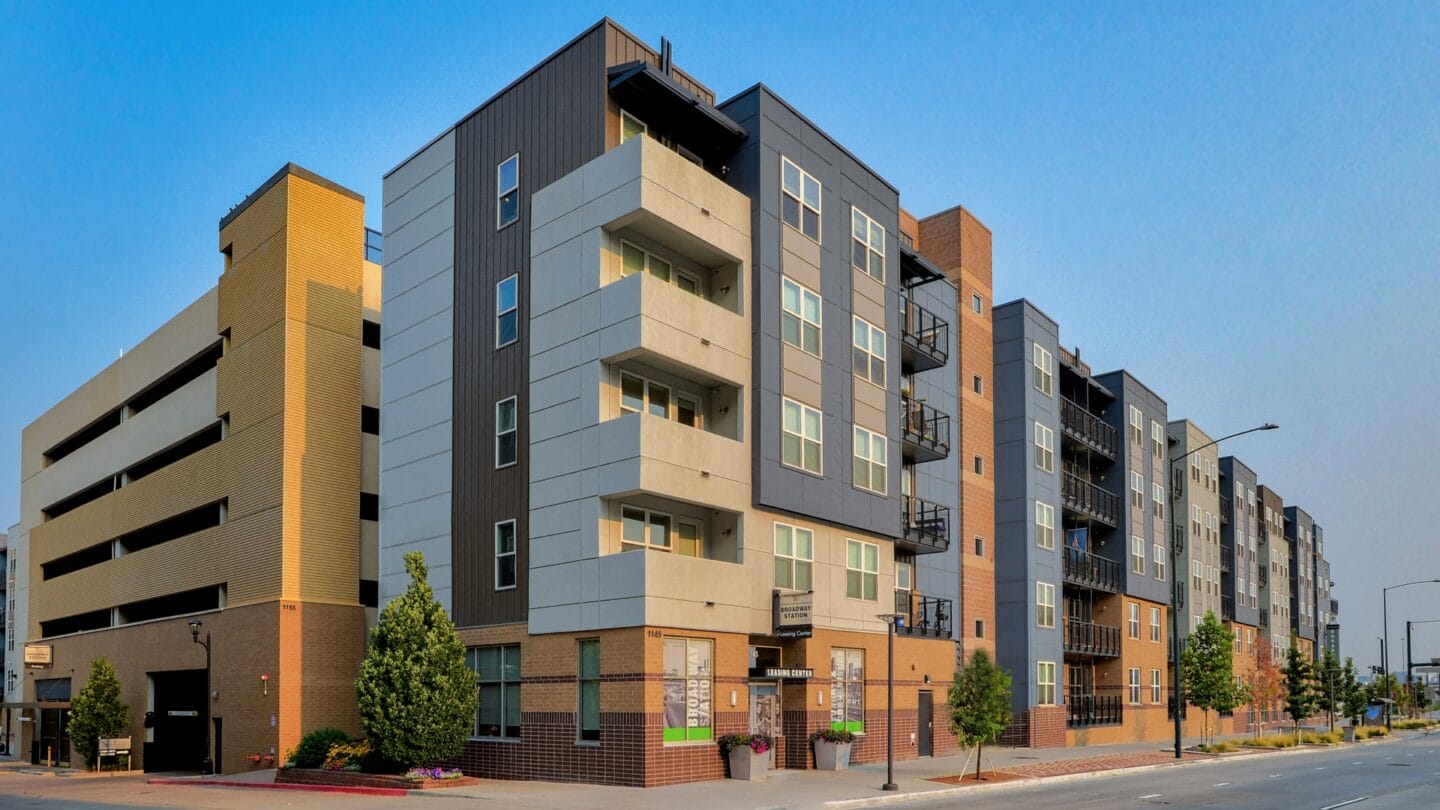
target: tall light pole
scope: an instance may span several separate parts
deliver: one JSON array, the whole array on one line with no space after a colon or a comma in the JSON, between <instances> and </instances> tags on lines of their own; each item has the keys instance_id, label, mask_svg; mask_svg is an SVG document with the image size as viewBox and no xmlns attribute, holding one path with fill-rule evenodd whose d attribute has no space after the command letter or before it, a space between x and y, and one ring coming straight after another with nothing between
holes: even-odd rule
<instances>
[{"instance_id":1,"label":"tall light pole","mask_svg":"<svg viewBox=\"0 0 1440 810\"><path fill-rule=\"evenodd\" d=\"M1189 575L1179 570L1179 559L1175 541L1178 534L1174 501L1179 501L1181 494L1180 488L1176 487L1172 493L1171 515L1170 564L1172 592L1170 609L1171 643L1174 662L1172 670L1172 694L1174 730L1174 754L1177 759L1182 758L1182 742L1183 726L1181 711L1183 706L1180 639L1179 626L1179 608L1182 599L1181 590ZM1192 454L1219 444L1223 441L1253 432L1278 429L1279 425L1268 422L1259 426L1233 433L1199 446L1179 456L1170 459L1170 480L1175 481L1175 468Z\"/></svg>"},{"instance_id":2,"label":"tall light pole","mask_svg":"<svg viewBox=\"0 0 1440 810\"><path fill-rule=\"evenodd\" d=\"M888 639L887 670L887 781L882 786L882 791L898 791L898 786L894 780L893 772L894 750L893 716L894 676L894 644L896 624L903 619L905 614L899 613L876 614L878 618L886 622Z\"/></svg>"},{"instance_id":3,"label":"tall light pole","mask_svg":"<svg viewBox=\"0 0 1440 810\"><path fill-rule=\"evenodd\" d=\"M197 619L192 618L188 622L192 637L192 642L203 645L206 653L204 711L204 718L206 737L206 744L202 766L202 774L209 775L215 773L212 750L211 687L211 638L210 631L206 631L204 641L200 641L199 634L202 623Z\"/></svg>"},{"instance_id":4,"label":"tall light pole","mask_svg":"<svg viewBox=\"0 0 1440 810\"><path fill-rule=\"evenodd\" d=\"M1406 625L1406 637L1407 641L1406 648L1406 662L1407 684L1411 682L1413 678L1413 634L1412 625L1416 625L1434 623L1440 623L1440 619L1413 621L1407 620Z\"/></svg>"},{"instance_id":5,"label":"tall light pole","mask_svg":"<svg viewBox=\"0 0 1440 810\"><path fill-rule=\"evenodd\" d=\"M1383 626L1382 647L1382 667L1384 671L1382 675L1386 688L1386 696L1392 703L1386 705L1386 724L1387 730L1391 730L1391 714L1389 708L1393 704L1393 695L1389 677L1388 656L1388 590L1396 589L1421 584L1440 584L1440 578L1412 581L1382 588L1382 622Z\"/></svg>"}]
</instances>

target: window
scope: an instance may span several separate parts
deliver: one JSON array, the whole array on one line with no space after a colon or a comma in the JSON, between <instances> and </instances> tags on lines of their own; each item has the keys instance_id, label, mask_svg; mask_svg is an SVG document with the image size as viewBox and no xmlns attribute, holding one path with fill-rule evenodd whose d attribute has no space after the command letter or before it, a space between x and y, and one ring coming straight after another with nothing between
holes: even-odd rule
<instances>
[{"instance_id":1,"label":"window","mask_svg":"<svg viewBox=\"0 0 1440 810\"><path fill-rule=\"evenodd\" d=\"M1144 486L1145 482L1143 476L1138 472L1132 471L1131 476L1131 508L1144 509Z\"/></svg>"},{"instance_id":2,"label":"window","mask_svg":"<svg viewBox=\"0 0 1440 810\"><path fill-rule=\"evenodd\" d=\"M620 372L620 409L622 413L637 413L644 412L663 419L670 419L672 395L670 387L626 372ZM689 404L690 416L686 417L693 420L695 416L694 411L699 405L692 396L685 399ZM677 421L684 420L677 414Z\"/></svg>"},{"instance_id":3,"label":"window","mask_svg":"<svg viewBox=\"0 0 1440 810\"><path fill-rule=\"evenodd\" d=\"M984 395L984 385L982 376L978 374L974 374L972 377L972 389L975 394L982 396Z\"/></svg>"},{"instance_id":4,"label":"window","mask_svg":"<svg viewBox=\"0 0 1440 810\"><path fill-rule=\"evenodd\" d=\"M1161 618L1160 609L1152 606L1149 610L1149 640L1157 643L1161 641Z\"/></svg>"},{"instance_id":5,"label":"window","mask_svg":"<svg viewBox=\"0 0 1440 810\"><path fill-rule=\"evenodd\" d=\"M517 464L518 454L517 431L517 397L512 396L495 403L495 465L497 469Z\"/></svg>"},{"instance_id":6,"label":"window","mask_svg":"<svg viewBox=\"0 0 1440 810\"><path fill-rule=\"evenodd\" d=\"M1056 663L1046 661L1038 661L1036 675L1036 701L1037 705L1054 705L1056 697Z\"/></svg>"},{"instance_id":7,"label":"window","mask_svg":"<svg viewBox=\"0 0 1440 810\"><path fill-rule=\"evenodd\" d=\"M813 534L811 530L776 522L774 528L775 578L774 583L776 587L804 591L812 590Z\"/></svg>"},{"instance_id":8,"label":"window","mask_svg":"<svg viewBox=\"0 0 1440 810\"><path fill-rule=\"evenodd\" d=\"M1036 500L1035 505L1036 545L1042 548L1051 549L1055 548L1055 526L1054 507Z\"/></svg>"},{"instance_id":9,"label":"window","mask_svg":"<svg viewBox=\"0 0 1440 810\"><path fill-rule=\"evenodd\" d=\"M782 206L781 217L784 222L818 243L820 238L821 185L818 180L801 169L787 158L782 158Z\"/></svg>"},{"instance_id":10,"label":"window","mask_svg":"<svg viewBox=\"0 0 1440 810\"><path fill-rule=\"evenodd\" d=\"M1051 353L1037 343L1032 343L1033 386L1047 396L1051 396L1053 389L1053 359Z\"/></svg>"},{"instance_id":11,"label":"window","mask_svg":"<svg viewBox=\"0 0 1440 810\"><path fill-rule=\"evenodd\" d=\"M857 269L883 282L885 275L885 229L880 224L858 209L852 206L852 265Z\"/></svg>"},{"instance_id":12,"label":"window","mask_svg":"<svg viewBox=\"0 0 1440 810\"><path fill-rule=\"evenodd\" d=\"M1145 571L1146 556L1145 551L1145 541L1143 537L1137 536L1132 536L1131 541L1131 569L1133 573L1143 575Z\"/></svg>"},{"instance_id":13,"label":"window","mask_svg":"<svg viewBox=\"0 0 1440 810\"><path fill-rule=\"evenodd\" d=\"M578 720L577 739L581 741L600 741L600 641L596 639L582 639L577 642L578 662Z\"/></svg>"},{"instance_id":14,"label":"window","mask_svg":"<svg viewBox=\"0 0 1440 810\"><path fill-rule=\"evenodd\" d=\"M983 314L983 301L981 297L978 293L972 293L971 300L971 305L972 311L976 314Z\"/></svg>"},{"instance_id":15,"label":"window","mask_svg":"<svg viewBox=\"0 0 1440 810\"><path fill-rule=\"evenodd\" d=\"M821 330L821 299L816 293L782 276L782 340L817 357L821 356L820 338Z\"/></svg>"},{"instance_id":16,"label":"window","mask_svg":"<svg viewBox=\"0 0 1440 810\"><path fill-rule=\"evenodd\" d=\"M631 506L621 506L622 520L621 551L628 551L650 549L669 552L672 548L673 521L671 515Z\"/></svg>"},{"instance_id":17,"label":"window","mask_svg":"<svg viewBox=\"0 0 1440 810\"><path fill-rule=\"evenodd\" d=\"M974 555L983 558L985 554L985 539L977 535L974 539Z\"/></svg>"},{"instance_id":18,"label":"window","mask_svg":"<svg viewBox=\"0 0 1440 810\"><path fill-rule=\"evenodd\" d=\"M789 466L798 468L818 475L822 474L821 447L821 418L818 410L785 397L783 404L782 462Z\"/></svg>"},{"instance_id":19,"label":"window","mask_svg":"<svg viewBox=\"0 0 1440 810\"><path fill-rule=\"evenodd\" d=\"M897 561L895 564L895 586L896 590L909 591L913 590L913 564L908 562L901 562Z\"/></svg>"},{"instance_id":20,"label":"window","mask_svg":"<svg viewBox=\"0 0 1440 810\"><path fill-rule=\"evenodd\" d=\"M666 637L663 644L663 712L664 718L663 741L668 743L712 739L713 640Z\"/></svg>"},{"instance_id":21,"label":"window","mask_svg":"<svg viewBox=\"0 0 1440 810\"><path fill-rule=\"evenodd\" d=\"M697 398L683 394L676 394L676 421L685 426L697 428L702 427L703 418L701 414L701 404Z\"/></svg>"},{"instance_id":22,"label":"window","mask_svg":"<svg viewBox=\"0 0 1440 810\"><path fill-rule=\"evenodd\" d=\"M886 437L857 426L854 430L854 483L856 487L883 495L887 493L887 450Z\"/></svg>"},{"instance_id":23,"label":"window","mask_svg":"<svg viewBox=\"0 0 1440 810\"><path fill-rule=\"evenodd\" d=\"M521 649L519 645L507 645L472 648L467 650L467 666L476 673L480 701L474 731L475 737L519 738L521 733Z\"/></svg>"},{"instance_id":24,"label":"window","mask_svg":"<svg viewBox=\"0 0 1440 810\"><path fill-rule=\"evenodd\" d=\"M1054 585L1042 582L1036 582L1037 627L1053 628L1055 624L1055 606Z\"/></svg>"},{"instance_id":25,"label":"window","mask_svg":"<svg viewBox=\"0 0 1440 810\"><path fill-rule=\"evenodd\" d=\"M979 455L974 455L972 463L973 470L975 475L983 476L985 472L985 466L983 457Z\"/></svg>"},{"instance_id":26,"label":"window","mask_svg":"<svg viewBox=\"0 0 1440 810\"><path fill-rule=\"evenodd\" d=\"M1192 562L1192 589L1197 592L1202 590L1204 586L1204 568L1203 563L1197 560Z\"/></svg>"},{"instance_id":27,"label":"window","mask_svg":"<svg viewBox=\"0 0 1440 810\"><path fill-rule=\"evenodd\" d=\"M1200 475L1201 461L1199 455L1191 457L1190 465L1191 479L1196 482L1200 482L1201 474Z\"/></svg>"},{"instance_id":28,"label":"window","mask_svg":"<svg viewBox=\"0 0 1440 810\"><path fill-rule=\"evenodd\" d=\"M1129 411L1129 417L1130 439L1133 444L1139 445L1143 442L1142 416L1140 410L1134 406L1130 406Z\"/></svg>"},{"instance_id":29,"label":"window","mask_svg":"<svg viewBox=\"0 0 1440 810\"><path fill-rule=\"evenodd\" d=\"M1141 672L1140 668L1133 667L1128 669L1129 679L1129 704L1138 706L1141 702Z\"/></svg>"},{"instance_id":30,"label":"window","mask_svg":"<svg viewBox=\"0 0 1440 810\"><path fill-rule=\"evenodd\" d=\"M846 597L873 601L877 600L878 580L878 545L851 539L847 539L846 570Z\"/></svg>"},{"instance_id":31,"label":"window","mask_svg":"<svg viewBox=\"0 0 1440 810\"><path fill-rule=\"evenodd\" d=\"M1151 704L1160 704L1162 697L1161 674L1159 669L1150 669L1151 699Z\"/></svg>"},{"instance_id":32,"label":"window","mask_svg":"<svg viewBox=\"0 0 1440 810\"><path fill-rule=\"evenodd\" d=\"M1053 472L1054 466L1054 432L1049 428L1037 422L1034 425L1035 466L1047 472Z\"/></svg>"},{"instance_id":33,"label":"window","mask_svg":"<svg viewBox=\"0 0 1440 810\"><path fill-rule=\"evenodd\" d=\"M1167 577L1167 557L1164 545L1161 543L1154 543L1153 548L1152 561L1155 572L1154 576L1159 581L1165 581Z\"/></svg>"},{"instance_id":34,"label":"window","mask_svg":"<svg viewBox=\"0 0 1440 810\"><path fill-rule=\"evenodd\" d=\"M620 143L624 143L631 139L648 131L647 125L642 121L628 112L621 110L621 122Z\"/></svg>"},{"instance_id":35,"label":"window","mask_svg":"<svg viewBox=\"0 0 1440 810\"><path fill-rule=\"evenodd\" d=\"M495 523L494 536L495 575L494 586L497 591L515 588L517 575L516 536L516 521L512 519Z\"/></svg>"},{"instance_id":36,"label":"window","mask_svg":"<svg viewBox=\"0 0 1440 810\"><path fill-rule=\"evenodd\" d=\"M885 381L886 336L883 330L858 317L854 317L852 336L853 358L852 367L854 375L884 389Z\"/></svg>"},{"instance_id":37,"label":"window","mask_svg":"<svg viewBox=\"0 0 1440 810\"><path fill-rule=\"evenodd\" d=\"M517 341L518 337L518 275L511 275L497 284L496 293L496 349L501 348Z\"/></svg>"},{"instance_id":38,"label":"window","mask_svg":"<svg viewBox=\"0 0 1440 810\"><path fill-rule=\"evenodd\" d=\"M517 221L520 215L519 190L520 157L518 153L499 164L497 168L497 231Z\"/></svg>"},{"instance_id":39,"label":"window","mask_svg":"<svg viewBox=\"0 0 1440 810\"><path fill-rule=\"evenodd\" d=\"M1158 483L1152 483L1152 512L1154 517L1158 520L1163 520L1164 516L1164 503L1165 491L1163 486Z\"/></svg>"},{"instance_id":40,"label":"window","mask_svg":"<svg viewBox=\"0 0 1440 810\"><path fill-rule=\"evenodd\" d=\"M976 619L974 632L975 638L979 638L983 639L985 636L985 627L983 619Z\"/></svg>"},{"instance_id":41,"label":"window","mask_svg":"<svg viewBox=\"0 0 1440 810\"><path fill-rule=\"evenodd\" d=\"M1139 604L1134 602L1128 602L1128 632L1129 638L1137 640L1140 638L1140 611Z\"/></svg>"},{"instance_id":42,"label":"window","mask_svg":"<svg viewBox=\"0 0 1440 810\"><path fill-rule=\"evenodd\" d=\"M1197 505L1192 505L1191 525L1192 533L1196 538L1200 538L1202 531L1203 517L1201 508Z\"/></svg>"},{"instance_id":43,"label":"window","mask_svg":"<svg viewBox=\"0 0 1440 810\"><path fill-rule=\"evenodd\" d=\"M1162 425L1155 421L1151 421L1151 433L1152 453L1155 459L1163 460L1166 445L1166 441L1164 429Z\"/></svg>"},{"instance_id":44,"label":"window","mask_svg":"<svg viewBox=\"0 0 1440 810\"><path fill-rule=\"evenodd\" d=\"M832 648L831 655L832 685L830 697L831 705L831 728L856 733L864 733L864 689L865 685L864 650Z\"/></svg>"}]
</instances>

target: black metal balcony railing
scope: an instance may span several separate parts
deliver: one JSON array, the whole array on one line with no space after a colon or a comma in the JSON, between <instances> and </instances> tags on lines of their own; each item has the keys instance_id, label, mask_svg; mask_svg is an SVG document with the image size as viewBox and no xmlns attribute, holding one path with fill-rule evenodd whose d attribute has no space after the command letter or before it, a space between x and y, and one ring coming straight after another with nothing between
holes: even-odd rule
<instances>
[{"instance_id":1,"label":"black metal balcony railing","mask_svg":"<svg viewBox=\"0 0 1440 810\"><path fill-rule=\"evenodd\" d=\"M902 533L897 545L900 550L916 554L946 552L950 543L949 523L950 507L905 494L902 499Z\"/></svg>"},{"instance_id":2,"label":"black metal balcony railing","mask_svg":"<svg viewBox=\"0 0 1440 810\"><path fill-rule=\"evenodd\" d=\"M1085 727L1107 725L1120 725L1123 721L1123 701L1121 695L1099 695L1072 690L1067 695L1067 724L1071 727Z\"/></svg>"},{"instance_id":3,"label":"black metal balcony railing","mask_svg":"<svg viewBox=\"0 0 1440 810\"><path fill-rule=\"evenodd\" d=\"M1119 497L1085 480L1079 476L1067 471L1062 476L1062 494L1067 507L1107 524L1112 527L1118 526L1119 510Z\"/></svg>"},{"instance_id":4,"label":"black metal balcony railing","mask_svg":"<svg viewBox=\"0 0 1440 810\"><path fill-rule=\"evenodd\" d=\"M1067 546L1064 551L1063 561L1064 583L1072 585L1115 593L1120 591L1121 579L1120 563Z\"/></svg>"},{"instance_id":5,"label":"black metal balcony railing","mask_svg":"<svg viewBox=\"0 0 1440 810\"><path fill-rule=\"evenodd\" d=\"M1268 629L1270 625L1270 619L1268 611L1261 611L1259 615L1259 624L1262 629Z\"/></svg>"},{"instance_id":6,"label":"black metal balcony railing","mask_svg":"<svg viewBox=\"0 0 1440 810\"><path fill-rule=\"evenodd\" d=\"M949 324L909 298L902 298L900 317L902 342L901 353L902 368L909 372L922 372L944 366L948 360L949 342Z\"/></svg>"},{"instance_id":7,"label":"black metal balcony railing","mask_svg":"<svg viewBox=\"0 0 1440 810\"><path fill-rule=\"evenodd\" d=\"M902 616L901 623L897 623L896 632L902 635L948 638L951 634L953 609L951 600L918 594L898 589L895 593L895 611Z\"/></svg>"},{"instance_id":8,"label":"black metal balcony railing","mask_svg":"<svg viewBox=\"0 0 1440 810\"><path fill-rule=\"evenodd\" d=\"M1120 653L1120 628L1067 618L1064 621L1064 630L1063 649L1066 654L1106 657L1118 657Z\"/></svg>"},{"instance_id":9,"label":"black metal balcony railing","mask_svg":"<svg viewBox=\"0 0 1440 810\"><path fill-rule=\"evenodd\" d=\"M1261 588L1262 587L1268 587L1268 573L1266 568L1261 567L1258 572L1257 580Z\"/></svg>"},{"instance_id":10,"label":"black metal balcony railing","mask_svg":"<svg viewBox=\"0 0 1440 810\"><path fill-rule=\"evenodd\" d=\"M1234 621L1234 601L1232 597L1228 595L1222 595L1221 600L1221 617L1222 621Z\"/></svg>"},{"instance_id":11,"label":"black metal balcony railing","mask_svg":"<svg viewBox=\"0 0 1440 810\"><path fill-rule=\"evenodd\" d=\"M1231 515L1231 499L1222 495L1219 499L1220 509L1220 519L1223 525L1230 523Z\"/></svg>"},{"instance_id":12,"label":"black metal balcony railing","mask_svg":"<svg viewBox=\"0 0 1440 810\"><path fill-rule=\"evenodd\" d=\"M1061 396L1060 401L1061 425L1064 433L1097 452L1111 459L1117 458L1118 436L1116 429L1069 398Z\"/></svg>"},{"instance_id":13,"label":"black metal balcony railing","mask_svg":"<svg viewBox=\"0 0 1440 810\"><path fill-rule=\"evenodd\" d=\"M901 434L902 438L902 454L906 462L911 463L939 460L948 456L950 448L950 419L948 415L918 400L902 394Z\"/></svg>"},{"instance_id":14,"label":"black metal balcony railing","mask_svg":"<svg viewBox=\"0 0 1440 810\"><path fill-rule=\"evenodd\" d=\"M1339 605L1338 600L1333 598L1329 600L1330 609L1330 613L1332 618L1338 614L1339 610L1338 605Z\"/></svg>"},{"instance_id":15,"label":"black metal balcony railing","mask_svg":"<svg viewBox=\"0 0 1440 810\"><path fill-rule=\"evenodd\" d=\"M1221 563L1220 567L1223 574L1228 574L1232 573L1232 565L1229 556L1222 552L1221 559Z\"/></svg>"}]
</instances>

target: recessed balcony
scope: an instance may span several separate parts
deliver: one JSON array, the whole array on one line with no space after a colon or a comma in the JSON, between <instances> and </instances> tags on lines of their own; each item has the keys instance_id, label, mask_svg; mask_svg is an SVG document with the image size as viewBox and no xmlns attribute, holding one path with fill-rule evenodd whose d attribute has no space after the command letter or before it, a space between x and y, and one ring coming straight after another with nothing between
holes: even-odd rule
<instances>
[{"instance_id":1,"label":"recessed balcony","mask_svg":"<svg viewBox=\"0 0 1440 810\"><path fill-rule=\"evenodd\" d=\"M921 372L942 367L947 363L949 347L949 324L911 299L902 298L900 311L902 368L909 373Z\"/></svg>"},{"instance_id":2,"label":"recessed balcony","mask_svg":"<svg viewBox=\"0 0 1440 810\"><path fill-rule=\"evenodd\" d=\"M1123 724L1123 701L1121 695L1105 695L1076 691L1072 691L1067 696L1067 725L1072 728L1118 725Z\"/></svg>"},{"instance_id":3,"label":"recessed balcony","mask_svg":"<svg viewBox=\"0 0 1440 810\"><path fill-rule=\"evenodd\" d=\"M901 421L902 455L906 463L917 463L945 459L950 453L950 420L948 415L922 402L902 394L901 402L902 408Z\"/></svg>"},{"instance_id":4,"label":"recessed balcony","mask_svg":"<svg viewBox=\"0 0 1440 810\"><path fill-rule=\"evenodd\" d=\"M895 632L900 635L941 638L951 637L953 610L953 602L949 599L923 595L904 590L896 590L895 595L895 612L901 615L901 620L897 622Z\"/></svg>"},{"instance_id":5,"label":"recessed balcony","mask_svg":"<svg viewBox=\"0 0 1440 810\"><path fill-rule=\"evenodd\" d=\"M915 554L939 553L948 550L950 542L950 508L905 494L902 499L902 533L896 544L897 550Z\"/></svg>"},{"instance_id":6,"label":"recessed balcony","mask_svg":"<svg viewBox=\"0 0 1440 810\"><path fill-rule=\"evenodd\" d=\"M1060 396L1061 424L1062 430L1065 435L1086 447L1112 460L1117 458L1118 439L1116 429L1071 399Z\"/></svg>"},{"instance_id":7,"label":"recessed balcony","mask_svg":"<svg viewBox=\"0 0 1440 810\"><path fill-rule=\"evenodd\" d=\"M1118 593L1121 586L1121 572L1119 563L1078 549L1068 547L1064 549L1063 564L1064 584L1112 593Z\"/></svg>"},{"instance_id":8,"label":"recessed balcony","mask_svg":"<svg viewBox=\"0 0 1440 810\"><path fill-rule=\"evenodd\" d=\"M693 503L711 504L738 511L750 506L751 456L742 442L647 413L631 413L597 425L595 493L603 498L648 493Z\"/></svg>"},{"instance_id":9,"label":"recessed balcony","mask_svg":"<svg viewBox=\"0 0 1440 810\"><path fill-rule=\"evenodd\" d=\"M1119 519L1119 497L1066 470L1062 476L1062 493L1064 504L1068 509L1094 519L1111 527L1117 527Z\"/></svg>"},{"instance_id":10,"label":"recessed balcony","mask_svg":"<svg viewBox=\"0 0 1440 810\"><path fill-rule=\"evenodd\" d=\"M1121 644L1119 628L1075 619L1065 618L1064 623L1063 650L1068 655L1108 658L1119 657Z\"/></svg>"}]
</instances>

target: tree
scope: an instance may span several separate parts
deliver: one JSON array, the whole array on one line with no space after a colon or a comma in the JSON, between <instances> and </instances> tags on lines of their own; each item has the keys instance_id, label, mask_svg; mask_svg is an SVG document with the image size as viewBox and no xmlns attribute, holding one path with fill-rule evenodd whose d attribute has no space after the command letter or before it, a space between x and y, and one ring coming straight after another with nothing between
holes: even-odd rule
<instances>
[{"instance_id":1,"label":"tree","mask_svg":"<svg viewBox=\"0 0 1440 810\"><path fill-rule=\"evenodd\" d=\"M428 569L420 552L407 552L403 561L412 581L403 594L386 605L370 637L368 650L355 685L361 722L372 750L384 765L403 768L427 765L457 756L473 730L478 701L476 674L466 665L465 652L455 628L427 581Z\"/></svg>"},{"instance_id":2,"label":"tree","mask_svg":"<svg viewBox=\"0 0 1440 810\"><path fill-rule=\"evenodd\" d=\"M1350 720L1352 726L1358 726L1366 710L1368 703L1366 692L1364 686L1360 684L1351 658L1347 658L1339 679L1339 697L1345 714Z\"/></svg>"},{"instance_id":3,"label":"tree","mask_svg":"<svg viewBox=\"0 0 1440 810\"><path fill-rule=\"evenodd\" d=\"M984 744L994 744L1012 719L1011 694L1013 680L1008 673L994 664L984 650L980 649L974 653L969 664L962 667L955 675L948 697L951 709L952 729L962 746L977 748L976 767L976 779L980 781L980 762Z\"/></svg>"},{"instance_id":4,"label":"tree","mask_svg":"<svg viewBox=\"0 0 1440 810\"><path fill-rule=\"evenodd\" d=\"M1339 710L1341 699L1342 673L1333 651L1327 648L1315 673L1315 683L1317 690L1317 704L1319 709L1327 713L1329 719L1330 731L1334 730L1335 715Z\"/></svg>"},{"instance_id":5,"label":"tree","mask_svg":"<svg viewBox=\"0 0 1440 810\"><path fill-rule=\"evenodd\" d=\"M1209 714L1211 710L1229 711L1240 701L1234 678L1232 652L1233 636L1210 611L1205 616L1188 638L1182 657L1185 696L1188 701L1205 712L1205 730L1210 731Z\"/></svg>"},{"instance_id":6,"label":"tree","mask_svg":"<svg viewBox=\"0 0 1440 810\"><path fill-rule=\"evenodd\" d=\"M1249 688L1250 705L1256 709L1260 721L1256 727L1258 737L1264 725L1264 720L1277 702L1285 696L1284 676L1279 665L1275 660L1271 646L1268 642L1262 642L1256 646L1254 654L1254 673Z\"/></svg>"},{"instance_id":7,"label":"tree","mask_svg":"<svg viewBox=\"0 0 1440 810\"><path fill-rule=\"evenodd\" d=\"M1314 712L1317 701L1317 695L1314 687L1313 666L1308 656L1301 651L1297 639L1292 635L1290 648L1287 652L1287 658L1284 673L1286 694L1285 698L1287 711L1294 722L1297 739L1299 736L1299 723Z\"/></svg>"},{"instance_id":8,"label":"tree","mask_svg":"<svg viewBox=\"0 0 1440 810\"><path fill-rule=\"evenodd\" d=\"M89 678L72 702L68 727L70 737L77 752L81 754L89 768L98 762L98 739L119 737L129 725L129 708L120 699L120 685L113 664L102 657L92 660Z\"/></svg>"}]
</instances>

